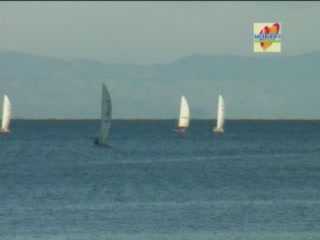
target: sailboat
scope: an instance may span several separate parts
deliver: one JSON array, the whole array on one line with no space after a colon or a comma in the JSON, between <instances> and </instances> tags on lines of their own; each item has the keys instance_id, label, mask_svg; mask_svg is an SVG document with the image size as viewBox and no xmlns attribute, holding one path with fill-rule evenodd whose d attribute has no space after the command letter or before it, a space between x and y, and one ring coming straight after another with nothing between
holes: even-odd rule
<instances>
[{"instance_id":1,"label":"sailboat","mask_svg":"<svg viewBox=\"0 0 320 240\"><path fill-rule=\"evenodd\" d=\"M2 121L1 126L0 133L10 133L9 124L10 126L11 116L11 104L9 99L7 95L4 95L3 109L2 116Z\"/></svg>"},{"instance_id":2,"label":"sailboat","mask_svg":"<svg viewBox=\"0 0 320 240\"><path fill-rule=\"evenodd\" d=\"M190 120L190 112L189 108L188 103L184 95L183 94L181 98L180 111L178 125L178 130L183 131L184 131L188 128Z\"/></svg>"},{"instance_id":3,"label":"sailboat","mask_svg":"<svg viewBox=\"0 0 320 240\"><path fill-rule=\"evenodd\" d=\"M222 133L224 132L223 125L224 127L225 115L225 106L223 97L220 95L219 94L218 103L217 119L217 123L216 127L212 130L216 133Z\"/></svg>"},{"instance_id":4,"label":"sailboat","mask_svg":"<svg viewBox=\"0 0 320 240\"><path fill-rule=\"evenodd\" d=\"M109 134L111 125L112 109L111 97L109 92L105 84L103 82L102 86L102 90L101 107L101 117L100 128L99 137L95 139L95 144L98 145L110 147L110 146L107 142L107 141Z\"/></svg>"}]
</instances>

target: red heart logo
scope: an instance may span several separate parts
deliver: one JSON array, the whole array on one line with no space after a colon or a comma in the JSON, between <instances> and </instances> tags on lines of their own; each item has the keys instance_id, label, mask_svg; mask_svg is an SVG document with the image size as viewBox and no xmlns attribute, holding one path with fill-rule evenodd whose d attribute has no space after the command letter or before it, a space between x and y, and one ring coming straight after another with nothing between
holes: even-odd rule
<instances>
[{"instance_id":1,"label":"red heart logo","mask_svg":"<svg viewBox=\"0 0 320 240\"><path fill-rule=\"evenodd\" d=\"M279 23L274 23L276 24L273 24L270 28L267 26L264 27L260 32L260 34L278 34L280 29L280 27ZM263 42L263 40L261 40L260 45L261 46L263 50L265 50L271 46L272 44L272 42Z\"/></svg>"}]
</instances>

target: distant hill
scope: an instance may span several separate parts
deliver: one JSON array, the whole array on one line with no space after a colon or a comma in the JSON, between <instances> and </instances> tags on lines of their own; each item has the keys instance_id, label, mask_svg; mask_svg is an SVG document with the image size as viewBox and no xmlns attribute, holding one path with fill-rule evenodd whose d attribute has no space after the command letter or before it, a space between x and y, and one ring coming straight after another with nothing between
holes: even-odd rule
<instances>
[{"instance_id":1,"label":"distant hill","mask_svg":"<svg viewBox=\"0 0 320 240\"><path fill-rule=\"evenodd\" d=\"M320 96L318 92L320 88L320 51L291 57L260 55L256 57L198 55L187 56L169 64L159 64L148 66L129 64L104 64L100 62L86 59L74 61L66 61L61 59L38 56L26 53L5 51L0 53L0 98L2 107L2 97L4 93L8 94L13 106L14 117L25 118L98 118L100 113L101 82L105 82L110 90L112 98L115 118L177 118L181 95L185 94L191 106L191 117L196 118L215 118L217 105L217 98L220 93L225 97L227 118L320 118Z\"/></svg>"}]
</instances>

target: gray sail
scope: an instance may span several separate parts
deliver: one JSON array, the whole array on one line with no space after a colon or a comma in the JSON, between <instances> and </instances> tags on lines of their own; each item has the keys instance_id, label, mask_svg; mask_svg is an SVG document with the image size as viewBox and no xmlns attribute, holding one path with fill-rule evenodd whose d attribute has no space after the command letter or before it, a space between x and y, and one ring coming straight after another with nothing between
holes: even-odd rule
<instances>
[{"instance_id":1,"label":"gray sail","mask_svg":"<svg viewBox=\"0 0 320 240\"><path fill-rule=\"evenodd\" d=\"M109 92L105 84L103 82L102 86L102 90L101 109L101 119L100 138L100 142L102 143L106 143L110 130L111 124L112 112L112 108L111 97Z\"/></svg>"}]
</instances>

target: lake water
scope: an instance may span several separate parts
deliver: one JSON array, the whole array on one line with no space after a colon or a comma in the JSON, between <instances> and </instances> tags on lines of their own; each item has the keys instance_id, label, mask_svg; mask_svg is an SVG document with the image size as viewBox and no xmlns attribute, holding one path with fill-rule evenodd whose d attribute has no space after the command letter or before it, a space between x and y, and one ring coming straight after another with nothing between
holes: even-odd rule
<instances>
[{"instance_id":1,"label":"lake water","mask_svg":"<svg viewBox=\"0 0 320 240\"><path fill-rule=\"evenodd\" d=\"M308 240L320 240L320 121L248 121L232 120L226 121L224 134L216 135L211 132L215 122L206 120L193 120L187 132L181 133L174 131L177 120L113 120L110 134L111 149L95 146L93 142L99 130L99 122L94 120L13 120L11 126L12 134L0 136L0 240L29 240L34 239L57 240L94 240L98 239L171 240L269 240L273 239Z\"/></svg>"}]
</instances>

